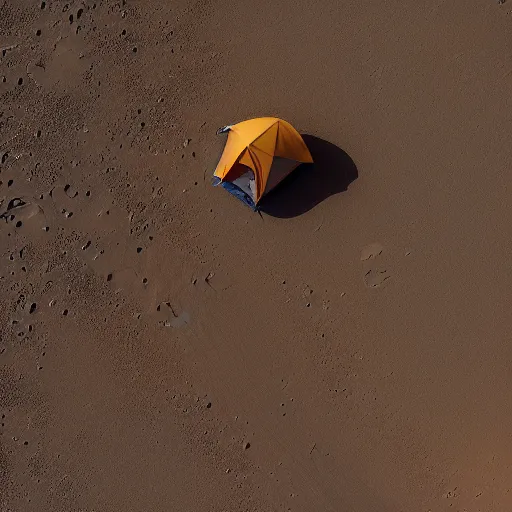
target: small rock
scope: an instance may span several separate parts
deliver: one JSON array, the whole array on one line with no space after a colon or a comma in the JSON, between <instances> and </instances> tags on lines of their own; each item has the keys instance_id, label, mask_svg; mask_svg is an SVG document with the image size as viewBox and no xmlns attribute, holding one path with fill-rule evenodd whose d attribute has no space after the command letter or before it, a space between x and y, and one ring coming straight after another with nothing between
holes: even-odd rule
<instances>
[{"instance_id":1,"label":"small rock","mask_svg":"<svg viewBox=\"0 0 512 512\"><path fill-rule=\"evenodd\" d=\"M250 446L251 446L249 442L245 442L243 446L244 448L244 450L246 450L250 448Z\"/></svg>"}]
</instances>

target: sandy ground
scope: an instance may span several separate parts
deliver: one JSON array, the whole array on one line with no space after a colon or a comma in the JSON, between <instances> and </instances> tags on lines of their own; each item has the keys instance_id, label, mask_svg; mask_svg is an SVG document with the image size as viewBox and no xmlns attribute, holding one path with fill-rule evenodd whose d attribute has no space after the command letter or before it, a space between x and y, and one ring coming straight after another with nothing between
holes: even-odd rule
<instances>
[{"instance_id":1,"label":"sandy ground","mask_svg":"<svg viewBox=\"0 0 512 512\"><path fill-rule=\"evenodd\" d=\"M0 499L2 511L196 511L487 512L512 510L511 270L512 56L512 4L492 0L403 2L385 1L127 1L0 0L0 232L2 300L0 304ZM347 153L359 175L347 188L321 184L321 198L284 214L257 215L223 191L210 187L210 177L224 142L213 134L219 126L260 115L276 115Z\"/></svg>"}]
</instances>

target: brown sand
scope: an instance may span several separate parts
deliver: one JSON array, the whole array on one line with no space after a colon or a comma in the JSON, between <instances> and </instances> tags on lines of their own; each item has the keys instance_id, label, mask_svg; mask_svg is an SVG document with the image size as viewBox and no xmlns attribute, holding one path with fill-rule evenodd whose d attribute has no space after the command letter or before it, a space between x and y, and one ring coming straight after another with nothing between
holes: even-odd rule
<instances>
[{"instance_id":1,"label":"brown sand","mask_svg":"<svg viewBox=\"0 0 512 512\"><path fill-rule=\"evenodd\" d=\"M0 481L1 511L352 511L357 512L512 511L510 240L512 137L512 3L447 1L212 1L0 0L0 124L1 236ZM210 188L210 176L225 139L213 135L218 126L259 115L276 115L345 151L357 165L359 179L299 215L256 215L222 190Z\"/></svg>"}]
</instances>

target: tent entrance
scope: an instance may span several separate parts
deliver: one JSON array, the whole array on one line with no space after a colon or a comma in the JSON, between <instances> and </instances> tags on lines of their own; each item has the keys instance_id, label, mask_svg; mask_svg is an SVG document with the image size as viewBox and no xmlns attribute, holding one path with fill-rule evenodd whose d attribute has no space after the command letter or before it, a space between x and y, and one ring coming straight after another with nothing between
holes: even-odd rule
<instances>
[{"instance_id":1,"label":"tent entrance","mask_svg":"<svg viewBox=\"0 0 512 512\"><path fill-rule=\"evenodd\" d=\"M255 208L256 188L255 176L252 169L238 162L231 170L226 179L222 182L222 186L233 195L252 208Z\"/></svg>"},{"instance_id":2,"label":"tent entrance","mask_svg":"<svg viewBox=\"0 0 512 512\"><path fill-rule=\"evenodd\" d=\"M223 181L221 184L222 187L236 197L245 204L252 208L252 209L256 210L256 205L254 199L248 194L234 183L227 181Z\"/></svg>"}]
</instances>

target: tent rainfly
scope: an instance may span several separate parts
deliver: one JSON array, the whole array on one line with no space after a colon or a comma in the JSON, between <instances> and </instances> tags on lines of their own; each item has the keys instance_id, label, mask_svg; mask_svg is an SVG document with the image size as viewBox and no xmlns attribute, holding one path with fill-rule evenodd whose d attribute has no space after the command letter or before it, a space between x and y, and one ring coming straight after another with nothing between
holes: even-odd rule
<instances>
[{"instance_id":1,"label":"tent rainfly","mask_svg":"<svg viewBox=\"0 0 512 512\"><path fill-rule=\"evenodd\" d=\"M214 173L214 185L220 185L253 209L257 209L258 204L262 197L275 187L300 164L313 162L310 152L299 133L286 121L276 118L266 117L253 119L219 129L217 133L228 133L227 142L220 160Z\"/></svg>"}]
</instances>

